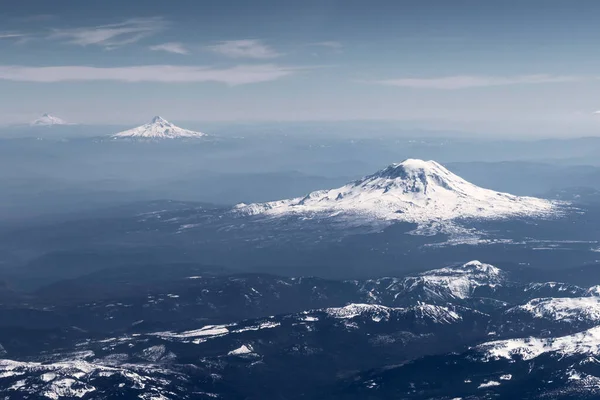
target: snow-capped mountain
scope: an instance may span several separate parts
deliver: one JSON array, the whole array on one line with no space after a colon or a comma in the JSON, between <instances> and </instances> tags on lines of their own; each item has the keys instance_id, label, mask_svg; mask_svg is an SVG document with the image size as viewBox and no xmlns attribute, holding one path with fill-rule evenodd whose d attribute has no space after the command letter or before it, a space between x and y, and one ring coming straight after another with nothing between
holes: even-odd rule
<instances>
[{"instance_id":1,"label":"snow-capped mountain","mask_svg":"<svg viewBox=\"0 0 600 400\"><path fill-rule=\"evenodd\" d=\"M482 188L468 182L453 173L435 161L426 161L415 159L408 159L400 163L393 164L382 170L339 188L312 192L304 197L264 203L236 205L236 211L249 215L261 215L276 217L289 215L324 216L328 217L353 215L364 217L368 220L403 221L422 225L441 224L458 219L499 219L511 217L543 217L558 213L558 203L538 198L517 196Z\"/></svg>"},{"instance_id":2,"label":"snow-capped mountain","mask_svg":"<svg viewBox=\"0 0 600 400\"><path fill-rule=\"evenodd\" d=\"M483 286L491 286L498 285L506 281L506 273L491 265L482 263L475 260L460 266L442 268L425 272L416 276L405 278L402 283L405 295L412 294L416 294L428 299L433 299L446 301L450 301L456 299L464 299L471 296L476 288Z\"/></svg>"},{"instance_id":3,"label":"snow-capped mountain","mask_svg":"<svg viewBox=\"0 0 600 400\"><path fill-rule=\"evenodd\" d=\"M39 118L35 120L30 123L31 126L44 126L65 125L71 125L71 124L64 120L55 116L45 113Z\"/></svg>"},{"instance_id":4,"label":"snow-capped mountain","mask_svg":"<svg viewBox=\"0 0 600 400\"><path fill-rule=\"evenodd\" d=\"M155 116L150 123L112 135L111 137L115 139L188 139L205 137L206 134L181 128L173 124L159 116Z\"/></svg>"},{"instance_id":5,"label":"snow-capped mountain","mask_svg":"<svg viewBox=\"0 0 600 400\"><path fill-rule=\"evenodd\" d=\"M436 269L403 278L383 278L367 281L361 285L360 290L365 293L370 302L381 302L397 304L412 304L416 302L426 302L436 304L446 304L450 302L461 303L472 296L477 297L479 292L490 296L490 292L508 283L507 273L492 265L474 260L464 264Z\"/></svg>"}]
</instances>

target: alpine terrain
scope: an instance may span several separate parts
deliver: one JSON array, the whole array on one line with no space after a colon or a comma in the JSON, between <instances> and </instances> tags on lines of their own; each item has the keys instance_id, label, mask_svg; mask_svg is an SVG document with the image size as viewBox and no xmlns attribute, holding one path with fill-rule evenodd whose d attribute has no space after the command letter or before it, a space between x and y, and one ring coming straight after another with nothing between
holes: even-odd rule
<instances>
[{"instance_id":1,"label":"alpine terrain","mask_svg":"<svg viewBox=\"0 0 600 400\"><path fill-rule=\"evenodd\" d=\"M24 298L10 298L0 306L0 394L7 399L102 399L119 398L204 399L263 399L265 388L276 398L357 399L424 399L479 398L594 399L599 395L600 304L596 287L585 287L563 282L541 282L523 271L499 268L476 260L410 275L363 280L330 280L306 277L286 277L264 274L231 274L200 266L111 270L46 286Z\"/></svg>"}]
</instances>

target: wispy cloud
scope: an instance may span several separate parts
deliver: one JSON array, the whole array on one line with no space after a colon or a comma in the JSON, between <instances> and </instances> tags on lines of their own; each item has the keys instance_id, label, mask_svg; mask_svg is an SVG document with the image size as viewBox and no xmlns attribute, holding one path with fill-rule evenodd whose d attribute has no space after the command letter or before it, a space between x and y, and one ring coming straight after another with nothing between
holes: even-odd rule
<instances>
[{"instance_id":1,"label":"wispy cloud","mask_svg":"<svg viewBox=\"0 0 600 400\"><path fill-rule=\"evenodd\" d=\"M153 51L163 51L176 54L186 55L191 52L181 43L177 42L169 42L165 43L151 46L148 48Z\"/></svg>"},{"instance_id":2,"label":"wispy cloud","mask_svg":"<svg viewBox=\"0 0 600 400\"><path fill-rule=\"evenodd\" d=\"M211 46L207 46L206 49L225 56L233 58L243 58L266 59L275 58L282 55L272 48L259 40L249 39L245 40L241 40L223 41Z\"/></svg>"},{"instance_id":3,"label":"wispy cloud","mask_svg":"<svg viewBox=\"0 0 600 400\"><path fill-rule=\"evenodd\" d=\"M1 41L5 40L17 45L21 45L28 42L33 39L33 36L29 34L20 32L0 32L0 41Z\"/></svg>"},{"instance_id":4,"label":"wispy cloud","mask_svg":"<svg viewBox=\"0 0 600 400\"><path fill-rule=\"evenodd\" d=\"M0 32L0 39L20 39L28 35L18 32Z\"/></svg>"},{"instance_id":5,"label":"wispy cloud","mask_svg":"<svg viewBox=\"0 0 600 400\"><path fill-rule=\"evenodd\" d=\"M411 88L449 90L484 87L514 85L554 83L583 81L590 78L578 76L538 74L534 75L506 76L471 76L465 75L430 78L407 78L380 80L371 81L371 82L386 85Z\"/></svg>"},{"instance_id":6,"label":"wispy cloud","mask_svg":"<svg viewBox=\"0 0 600 400\"><path fill-rule=\"evenodd\" d=\"M67 43L85 46L92 45L103 46L107 48L113 48L137 42L144 38L155 34L165 28L166 22L160 17L154 18L139 18L126 20L120 23L88 27L68 29L57 29L48 37L51 39L64 39Z\"/></svg>"},{"instance_id":7,"label":"wispy cloud","mask_svg":"<svg viewBox=\"0 0 600 400\"><path fill-rule=\"evenodd\" d=\"M328 48L336 52L341 52L343 48L343 46L340 42L336 41L321 41L323 42L318 42L310 43L311 46L323 47Z\"/></svg>"},{"instance_id":8,"label":"wispy cloud","mask_svg":"<svg viewBox=\"0 0 600 400\"><path fill-rule=\"evenodd\" d=\"M179 83L188 82L216 82L231 85L237 85L273 81L293 74L306 68L275 65L276 64L263 64L261 65L242 65L226 68L216 68L208 66L188 66L156 65L100 68L85 66L64 66L42 67L16 66L0 66L0 80L49 83L56 82L83 81L106 81L139 82Z\"/></svg>"}]
</instances>

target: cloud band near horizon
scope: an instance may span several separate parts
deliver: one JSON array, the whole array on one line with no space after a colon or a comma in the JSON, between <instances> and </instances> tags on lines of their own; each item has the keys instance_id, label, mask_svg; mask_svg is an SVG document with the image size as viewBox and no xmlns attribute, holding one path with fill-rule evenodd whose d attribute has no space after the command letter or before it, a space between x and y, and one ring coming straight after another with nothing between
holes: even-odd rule
<instances>
[{"instance_id":1,"label":"cloud band near horizon","mask_svg":"<svg viewBox=\"0 0 600 400\"><path fill-rule=\"evenodd\" d=\"M539 74L532 75L504 76L475 76L463 75L428 78L405 78L393 79L370 81L370 82L384 85L418 89L454 90L459 89L499 86L530 84L559 83L584 81L593 78L580 76Z\"/></svg>"},{"instance_id":2,"label":"cloud band near horizon","mask_svg":"<svg viewBox=\"0 0 600 400\"><path fill-rule=\"evenodd\" d=\"M113 81L128 82L187 83L215 82L230 85L239 85L277 80L295 73L304 68L277 65L273 64L263 64L259 65L241 65L225 68L216 68L208 66L190 66L156 65L117 67L63 66L29 67L16 65L0 66L0 80L46 83L88 81Z\"/></svg>"}]
</instances>

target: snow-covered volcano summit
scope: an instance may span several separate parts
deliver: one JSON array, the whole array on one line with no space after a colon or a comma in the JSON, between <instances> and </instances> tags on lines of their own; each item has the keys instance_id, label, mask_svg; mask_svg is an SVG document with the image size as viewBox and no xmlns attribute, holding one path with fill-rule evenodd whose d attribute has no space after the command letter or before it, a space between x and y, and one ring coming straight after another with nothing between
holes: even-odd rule
<instances>
[{"instance_id":1,"label":"snow-covered volcano summit","mask_svg":"<svg viewBox=\"0 0 600 400\"><path fill-rule=\"evenodd\" d=\"M36 119L29 124L32 126L43 126L64 125L70 125L69 123L62 119L51 115L46 113L39 117L41 118Z\"/></svg>"},{"instance_id":2,"label":"snow-covered volcano summit","mask_svg":"<svg viewBox=\"0 0 600 400\"><path fill-rule=\"evenodd\" d=\"M206 134L185 129L176 126L163 118L159 116L155 116L150 123L112 135L111 137L117 139L121 138L138 139L159 139L198 138L206 136Z\"/></svg>"},{"instance_id":3,"label":"snow-covered volcano summit","mask_svg":"<svg viewBox=\"0 0 600 400\"><path fill-rule=\"evenodd\" d=\"M251 215L261 214L271 216L282 216L292 214L301 214L331 216L355 214L379 220L396 220L421 224L446 221L462 218L495 219L516 216L547 216L558 212L557 204L547 200L529 197L521 197L482 188L468 182L434 161L408 159L400 163L393 164L375 173L336 189L316 191L300 198L246 205L242 204L235 207L237 211Z\"/></svg>"}]
</instances>

